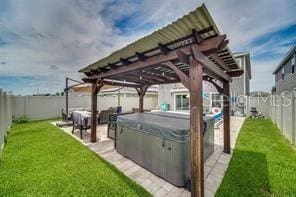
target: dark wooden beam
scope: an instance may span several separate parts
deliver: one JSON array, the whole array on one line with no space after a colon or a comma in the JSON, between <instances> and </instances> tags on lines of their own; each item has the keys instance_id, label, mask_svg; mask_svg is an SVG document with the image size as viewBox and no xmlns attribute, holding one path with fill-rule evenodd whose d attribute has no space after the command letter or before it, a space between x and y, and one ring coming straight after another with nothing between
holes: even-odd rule
<instances>
[{"instance_id":1,"label":"dark wooden beam","mask_svg":"<svg viewBox=\"0 0 296 197\"><path fill-rule=\"evenodd\" d=\"M97 70L91 70L91 74L94 75L96 75L100 72Z\"/></svg>"},{"instance_id":2,"label":"dark wooden beam","mask_svg":"<svg viewBox=\"0 0 296 197\"><path fill-rule=\"evenodd\" d=\"M203 81L206 81L210 83L215 87L219 94L222 94L223 92L223 88L216 83L212 77L205 75L203 77Z\"/></svg>"},{"instance_id":3,"label":"dark wooden beam","mask_svg":"<svg viewBox=\"0 0 296 197\"><path fill-rule=\"evenodd\" d=\"M230 100L230 93L229 82L227 81L223 81L223 119L224 125L223 123L224 135L224 152L230 154L230 148L231 150L230 141Z\"/></svg>"},{"instance_id":4,"label":"dark wooden beam","mask_svg":"<svg viewBox=\"0 0 296 197\"><path fill-rule=\"evenodd\" d=\"M161 44L160 42L158 45L160 50L162 54L166 55L169 51L169 50L166 46L166 45Z\"/></svg>"},{"instance_id":5,"label":"dark wooden beam","mask_svg":"<svg viewBox=\"0 0 296 197\"><path fill-rule=\"evenodd\" d=\"M229 81L231 81L231 77L229 76L214 63L207 57L200 52L198 46L194 45L195 46L192 46L193 55L194 59L202 64L204 68L208 69L209 70L219 76L224 80Z\"/></svg>"},{"instance_id":6,"label":"dark wooden beam","mask_svg":"<svg viewBox=\"0 0 296 197\"><path fill-rule=\"evenodd\" d=\"M134 80L133 81L141 84L142 82L142 84L149 83L153 83L156 81L154 80L149 79L139 76L134 76L130 74L126 74L122 77L126 79L126 81L130 80Z\"/></svg>"},{"instance_id":7,"label":"dark wooden beam","mask_svg":"<svg viewBox=\"0 0 296 197\"><path fill-rule=\"evenodd\" d=\"M123 87L138 88L142 86L142 84L130 84L130 83L115 81L117 82L113 81L104 81L104 84L109 85L117 86L122 87Z\"/></svg>"},{"instance_id":8,"label":"dark wooden beam","mask_svg":"<svg viewBox=\"0 0 296 197\"><path fill-rule=\"evenodd\" d=\"M180 83L181 82L180 79L173 79L175 80L170 80L162 82L151 83L147 84L151 86L152 85L170 84L173 83Z\"/></svg>"},{"instance_id":9,"label":"dark wooden beam","mask_svg":"<svg viewBox=\"0 0 296 197\"><path fill-rule=\"evenodd\" d=\"M171 62L166 62L161 65L164 65L171 69L176 73L179 78L181 82L185 87L186 88L189 90L190 90L190 86L189 77L182 71L176 66Z\"/></svg>"},{"instance_id":10,"label":"dark wooden beam","mask_svg":"<svg viewBox=\"0 0 296 197\"><path fill-rule=\"evenodd\" d=\"M232 77L239 77L244 74L244 70L240 69L236 69L238 70L234 70L227 72L228 75Z\"/></svg>"},{"instance_id":11,"label":"dark wooden beam","mask_svg":"<svg viewBox=\"0 0 296 197\"><path fill-rule=\"evenodd\" d=\"M131 75L140 77L138 76L140 76L145 79L148 79L156 81L165 81L166 79L166 78L155 75L150 74L146 72L142 72L138 73L132 73Z\"/></svg>"},{"instance_id":12,"label":"dark wooden beam","mask_svg":"<svg viewBox=\"0 0 296 197\"><path fill-rule=\"evenodd\" d=\"M230 68L226 65L224 61L220 59L220 57L216 54L218 53L213 53L212 55L211 53L211 56L216 62L218 64L225 70L228 71L230 71ZM197 43L200 44L204 41L204 40L200 34L194 29L193 30L193 34ZM226 41L224 44L228 44ZM223 45L222 47L224 48L225 46Z\"/></svg>"},{"instance_id":13,"label":"dark wooden beam","mask_svg":"<svg viewBox=\"0 0 296 197\"><path fill-rule=\"evenodd\" d=\"M223 43L222 41L218 47L219 48L221 49L215 52L212 53L217 53L221 51L223 49L229 44L229 40L223 40Z\"/></svg>"},{"instance_id":14,"label":"dark wooden beam","mask_svg":"<svg viewBox=\"0 0 296 197\"><path fill-rule=\"evenodd\" d=\"M202 44L200 43L204 41L204 40L202 36L200 34L196 29L193 29L192 32L193 36L195 39L197 43L198 44Z\"/></svg>"},{"instance_id":15,"label":"dark wooden beam","mask_svg":"<svg viewBox=\"0 0 296 197\"><path fill-rule=\"evenodd\" d=\"M85 72L85 74L88 78L89 77L93 75L91 72Z\"/></svg>"},{"instance_id":16,"label":"dark wooden beam","mask_svg":"<svg viewBox=\"0 0 296 197\"><path fill-rule=\"evenodd\" d=\"M202 86L202 80L203 66L200 62L194 61L190 61L190 72L189 76L190 84L190 90L189 88L190 94L190 148L191 180L191 196L200 197L204 197L204 173L203 150L203 119Z\"/></svg>"},{"instance_id":17,"label":"dark wooden beam","mask_svg":"<svg viewBox=\"0 0 296 197\"><path fill-rule=\"evenodd\" d=\"M189 57L191 57L180 50L179 50L175 53L177 53L178 58L181 63L189 65Z\"/></svg>"},{"instance_id":18,"label":"dark wooden beam","mask_svg":"<svg viewBox=\"0 0 296 197\"><path fill-rule=\"evenodd\" d=\"M120 58L120 62L121 61L123 65L128 65L132 63L132 62L126 59L122 58Z\"/></svg>"},{"instance_id":19,"label":"dark wooden beam","mask_svg":"<svg viewBox=\"0 0 296 197\"><path fill-rule=\"evenodd\" d=\"M119 67L114 64L112 64L108 63L108 66L112 69L117 69Z\"/></svg>"},{"instance_id":20,"label":"dark wooden beam","mask_svg":"<svg viewBox=\"0 0 296 197\"><path fill-rule=\"evenodd\" d=\"M212 54L211 56L224 70L228 71L232 70L225 64L226 63L222 60L221 59L217 54Z\"/></svg>"},{"instance_id":21,"label":"dark wooden beam","mask_svg":"<svg viewBox=\"0 0 296 197\"><path fill-rule=\"evenodd\" d=\"M100 67L96 69L101 73L102 71L104 73L110 70L111 69L107 69L106 67Z\"/></svg>"},{"instance_id":22,"label":"dark wooden beam","mask_svg":"<svg viewBox=\"0 0 296 197\"><path fill-rule=\"evenodd\" d=\"M164 62L172 61L178 59L178 57L176 53L176 49L175 51L170 51L166 54L168 55L161 54L150 57L146 60L143 62L139 61L131 63L129 66L125 66L121 67L118 69L109 71L104 73L100 73L95 77L93 78L106 78L110 76L118 75L132 71L139 70L160 64ZM204 52L213 51L215 52L220 50L219 47L224 40L226 38L223 36L219 36L208 40L205 40L199 47L200 52ZM184 54L191 55L191 47L197 44L194 43L183 47L181 47L177 50L181 50Z\"/></svg>"},{"instance_id":23,"label":"dark wooden beam","mask_svg":"<svg viewBox=\"0 0 296 197\"><path fill-rule=\"evenodd\" d=\"M137 58L141 61L145 61L148 57L141 53L137 52L136 53Z\"/></svg>"}]
</instances>

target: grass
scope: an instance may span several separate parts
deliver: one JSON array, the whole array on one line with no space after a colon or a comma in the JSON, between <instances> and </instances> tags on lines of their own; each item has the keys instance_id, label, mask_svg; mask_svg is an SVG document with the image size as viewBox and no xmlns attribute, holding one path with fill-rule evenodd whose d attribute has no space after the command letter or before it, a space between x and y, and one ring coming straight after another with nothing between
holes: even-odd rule
<instances>
[{"instance_id":1,"label":"grass","mask_svg":"<svg viewBox=\"0 0 296 197\"><path fill-rule=\"evenodd\" d=\"M2 162L0 162L0 196L69 196L150 196L150 194L141 187L118 171L115 167L106 162L81 144L80 143L46 121L37 121L23 124L16 124L11 128L6 146L4 150L4 157Z\"/></svg>"},{"instance_id":2,"label":"grass","mask_svg":"<svg viewBox=\"0 0 296 197\"><path fill-rule=\"evenodd\" d=\"M285 139L277 128L270 120L252 119L247 119L244 124L241 130L237 140L233 156L231 160L227 171L221 185L216 194L216 196L296 196L296 152L293 146Z\"/></svg>"}]
</instances>

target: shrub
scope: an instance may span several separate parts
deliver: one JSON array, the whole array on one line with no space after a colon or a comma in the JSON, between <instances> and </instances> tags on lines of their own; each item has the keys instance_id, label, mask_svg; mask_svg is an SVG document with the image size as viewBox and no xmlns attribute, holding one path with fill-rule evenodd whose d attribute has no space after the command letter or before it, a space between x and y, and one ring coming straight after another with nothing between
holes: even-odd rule
<instances>
[{"instance_id":1,"label":"shrub","mask_svg":"<svg viewBox=\"0 0 296 197\"><path fill-rule=\"evenodd\" d=\"M29 117L28 119L26 116L23 116L19 117L13 117L13 122L17 124L26 123L30 122L29 121Z\"/></svg>"}]
</instances>

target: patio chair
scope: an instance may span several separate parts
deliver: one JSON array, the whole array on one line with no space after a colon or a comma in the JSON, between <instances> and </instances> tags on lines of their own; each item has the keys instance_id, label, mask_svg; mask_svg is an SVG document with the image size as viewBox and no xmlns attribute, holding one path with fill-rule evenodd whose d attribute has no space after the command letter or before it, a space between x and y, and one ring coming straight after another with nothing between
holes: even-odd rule
<instances>
[{"instance_id":1,"label":"patio chair","mask_svg":"<svg viewBox=\"0 0 296 197\"><path fill-rule=\"evenodd\" d=\"M111 114L109 115L108 126L107 133L107 137L114 140L114 147L116 150L116 128L117 122L116 124L117 118L118 116L123 115L130 114L134 112L127 112L125 113L121 113Z\"/></svg>"},{"instance_id":2,"label":"patio chair","mask_svg":"<svg viewBox=\"0 0 296 197\"><path fill-rule=\"evenodd\" d=\"M140 112L139 108L132 108L133 113L139 113ZM146 112L150 112L152 110L145 109L142 111Z\"/></svg>"},{"instance_id":3,"label":"patio chair","mask_svg":"<svg viewBox=\"0 0 296 197\"><path fill-rule=\"evenodd\" d=\"M109 117L111 114L115 114L116 113L116 109L114 108L109 108L108 110L104 110L100 111L99 116L99 124L107 124L109 119Z\"/></svg>"}]
</instances>

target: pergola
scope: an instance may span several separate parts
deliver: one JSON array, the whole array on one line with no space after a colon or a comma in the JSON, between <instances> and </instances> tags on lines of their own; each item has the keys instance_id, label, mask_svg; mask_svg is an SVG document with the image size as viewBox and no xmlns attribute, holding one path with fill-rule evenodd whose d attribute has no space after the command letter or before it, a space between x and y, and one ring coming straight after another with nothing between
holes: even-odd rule
<instances>
[{"instance_id":1,"label":"pergola","mask_svg":"<svg viewBox=\"0 0 296 197\"><path fill-rule=\"evenodd\" d=\"M169 25L156 31L149 35L139 40L80 70L87 76L84 81L92 84L92 108L91 143L96 141L97 94L104 85L116 85L126 87L132 87L137 90L139 97L139 108L142 113L143 109L144 96L148 87L152 85L162 84L177 83L181 82L190 92L190 145L191 179L191 192L192 196L204 196L203 141L203 129L202 80L212 83L223 96L224 138L224 153L230 153L230 121L229 84L233 77L239 76L244 73L237 64L230 50L227 46L228 42L225 35L221 35L204 4L194 11L186 15Z\"/></svg>"}]
</instances>

